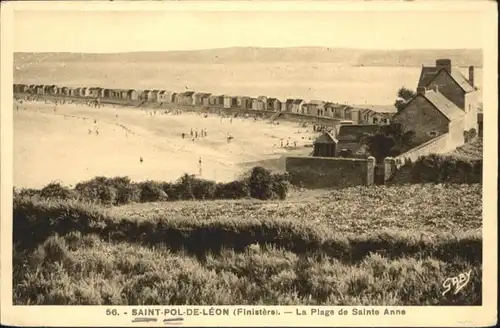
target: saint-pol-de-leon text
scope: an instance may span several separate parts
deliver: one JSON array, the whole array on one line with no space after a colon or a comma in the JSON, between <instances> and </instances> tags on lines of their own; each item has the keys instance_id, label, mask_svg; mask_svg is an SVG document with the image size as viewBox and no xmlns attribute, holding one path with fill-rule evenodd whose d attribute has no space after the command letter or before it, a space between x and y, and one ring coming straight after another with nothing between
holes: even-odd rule
<instances>
[{"instance_id":1,"label":"saint-pol-de-leon text","mask_svg":"<svg viewBox=\"0 0 500 328\"><path fill-rule=\"evenodd\" d=\"M349 315L360 316L364 315L367 316L389 315L395 316L399 316L406 315L406 311L403 309L391 309L387 308L383 309L374 309L376 308L368 309L354 308L350 310L346 309L338 309L312 308L305 310L296 309L296 315L302 315L321 316L328 317L336 315L341 315L345 316Z\"/></svg>"}]
</instances>

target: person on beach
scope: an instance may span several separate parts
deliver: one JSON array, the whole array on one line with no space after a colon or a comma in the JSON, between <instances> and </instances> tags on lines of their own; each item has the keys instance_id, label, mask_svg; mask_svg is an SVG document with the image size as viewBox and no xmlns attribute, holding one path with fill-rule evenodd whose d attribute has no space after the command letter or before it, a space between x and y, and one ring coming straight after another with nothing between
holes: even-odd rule
<instances>
[{"instance_id":1,"label":"person on beach","mask_svg":"<svg viewBox=\"0 0 500 328\"><path fill-rule=\"evenodd\" d=\"M140 157L140 163L143 163L143 157Z\"/></svg>"}]
</instances>

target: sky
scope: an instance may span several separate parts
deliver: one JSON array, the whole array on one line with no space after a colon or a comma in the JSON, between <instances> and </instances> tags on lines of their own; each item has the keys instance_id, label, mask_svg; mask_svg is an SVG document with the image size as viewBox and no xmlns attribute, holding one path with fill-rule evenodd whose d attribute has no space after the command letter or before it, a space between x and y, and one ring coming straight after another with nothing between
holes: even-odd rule
<instances>
[{"instance_id":1,"label":"sky","mask_svg":"<svg viewBox=\"0 0 500 328\"><path fill-rule=\"evenodd\" d=\"M189 50L246 46L272 47L314 46L373 49L417 49L482 48L482 17L480 11L354 11L305 12L295 11L217 11L102 11L26 11L16 10L14 14L14 52L111 52Z\"/></svg>"}]
</instances>

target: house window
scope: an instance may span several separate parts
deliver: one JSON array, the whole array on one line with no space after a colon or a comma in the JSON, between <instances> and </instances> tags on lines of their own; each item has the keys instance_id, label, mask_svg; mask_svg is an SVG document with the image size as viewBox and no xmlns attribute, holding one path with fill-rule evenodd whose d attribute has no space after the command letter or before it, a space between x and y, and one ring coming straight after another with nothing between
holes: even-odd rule
<instances>
[{"instance_id":1,"label":"house window","mask_svg":"<svg viewBox=\"0 0 500 328\"><path fill-rule=\"evenodd\" d=\"M436 137L438 133L435 131L431 131L430 133L429 131L429 136L434 137Z\"/></svg>"},{"instance_id":2,"label":"house window","mask_svg":"<svg viewBox=\"0 0 500 328\"><path fill-rule=\"evenodd\" d=\"M374 124L378 123L378 118L373 118L373 123L376 123Z\"/></svg>"}]
</instances>

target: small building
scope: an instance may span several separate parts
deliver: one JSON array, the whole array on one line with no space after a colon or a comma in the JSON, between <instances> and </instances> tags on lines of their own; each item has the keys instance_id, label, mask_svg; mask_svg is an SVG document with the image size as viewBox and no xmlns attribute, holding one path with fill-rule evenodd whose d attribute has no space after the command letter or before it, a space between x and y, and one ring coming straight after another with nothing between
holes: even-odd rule
<instances>
[{"instance_id":1,"label":"small building","mask_svg":"<svg viewBox=\"0 0 500 328\"><path fill-rule=\"evenodd\" d=\"M390 123L390 117L383 113L376 112L370 109L363 108L359 108L359 117L358 124L373 124L386 125Z\"/></svg>"},{"instance_id":2,"label":"small building","mask_svg":"<svg viewBox=\"0 0 500 328\"><path fill-rule=\"evenodd\" d=\"M209 105L212 106L223 106L224 104L224 96L218 95L210 95L209 98Z\"/></svg>"},{"instance_id":3,"label":"small building","mask_svg":"<svg viewBox=\"0 0 500 328\"><path fill-rule=\"evenodd\" d=\"M258 110L262 111L265 110L267 104L263 100L256 98L252 100L252 109L254 110Z\"/></svg>"},{"instance_id":4,"label":"small building","mask_svg":"<svg viewBox=\"0 0 500 328\"><path fill-rule=\"evenodd\" d=\"M172 101L172 92L165 90L161 90L158 94L158 102L165 103L171 103Z\"/></svg>"},{"instance_id":5,"label":"small building","mask_svg":"<svg viewBox=\"0 0 500 328\"><path fill-rule=\"evenodd\" d=\"M171 96L171 100L172 98L171 102L174 104L179 104L180 98L179 99L179 95L180 94L173 92Z\"/></svg>"},{"instance_id":6,"label":"small building","mask_svg":"<svg viewBox=\"0 0 500 328\"><path fill-rule=\"evenodd\" d=\"M41 95L43 95L45 92L45 87L42 85L37 85L35 88L35 93Z\"/></svg>"},{"instance_id":7,"label":"small building","mask_svg":"<svg viewBox=\"0 0 500 328\"><path fill-rule=\"evenodd\" d=\"M67 87L63 87L60 89L60 93L65 96L70 96L70 89Z\"/></svg>"},{"instance_id":8,"label":"small building","mask_svg":"<svg viewBox=\"0 0 500 328\"><path fill-rule=\"evenodd\" d=\"M291 112L293 112L293 105L294 99L288 99L283 103L285 104L285 108L282 108L282 111Z\"/></svg>"},{"instance_id":9,"label":"small building","mask_svg":"<svg viewBox=\"0 0 500 328\"><path fill-rule=\"evenodd\" d=\"M338 141L331 133L325 132L314 141L314 147L313 156L318 157L337 157L337 147Z\"/></svg>"},{"instance_id":10,"label":"small building","mask_svg":"<svg viewBox=\"0 0 500 328\"><path fill-rule=\"evenodd\" d=\"M251 109L252 107L252 100L250 97L246 96L238 96L236 97L237 101L237 107L243 109Z\"/></svg>"},{"instance_id":11,"label":"small building","mask_svg":"<svg viewBox=\"0 0 500 328\"><path fill-rule=\"evenodd\" d=\"M82 89L81 87L80 93L81 91L80 96L83 97L89 97L90 93L89 88L83 87Z\"/></svg>"},{"instance_id":12,"label":"small building","mask_svg":"<svg viewBox=\"0 0 500 328\"><path fill-rule=\"evenodd\" d=\"M303 99L294 99L293 103L292 104L292 112L295 113L304 114L308 114L307 110L306 103Z\"/></svg>"},{"instance_id":13,"label":"small building","mask_svg":"<svg viewBox=\"0 0 500 328\"><path fill-rule=\"evenodd\" d=\"M179 103L183 105L191 105L191 106L195 104L195 102L194 98L195 92L191 91L187 91L180 94L179 95Z\"/></svg>"},{"instance_id":14,"label":"small building","mask_svg":"<svg viewBox=\"0 0 500 328\"><path fill-rule=\"evenodd\" d=\"M236 97L228 96L224 95L226 96L223 96L224 102L224 108L233 108L237 107L238 104L237 99Z\"/></svg>"},{"instance_id":15,"label":"small building","mask_svg":"<svg viewBox=\"0 0 500 328\"><path fill-rule=\"evenodd\" d=\"M142 101L149 102L153 98L152 94L152 90L146 90L142 91L140 98Z\"/></svg>"},{"instance_id":16,"label":"small building","mask_svg":"<svg viewBox=\"0 0 500 328\"><path fill-rule=\"evenodd\" d=\"M153 102L158 102L158 96L160 92L160 90L155 90L157 89L151 91L151 93L150 100L148 101Z\"/></svg>"},{"instance_id":17,"label":"small building","mask_svg":"<svg viewBox=\"0 0 500 328\"><path fill-rule=\"evenodd\" d=\"M95 87L91 87L90 89L89 87L89 96L93 98L97 98L100 97L100 88Z\"/></svg>"},{"instance_id":18,"label":"small building","mask_svg":"<svg viewBox=\"0 0 500 328\"><path fill-rule=\"evenodd\" d=\"M377 133L380 127L379 125L371 124L364 125L354 124L343 124L338 127L338 131L336 137L338 141L337 146L337 155L344 157L360 157L356 155L363 146L363 141L365 137Z\"/></svg>"},{"instance_id":19,"label":"small building","mask_svg":"<svg viewBox=\"0 0 500 328\"><path fill-rule=\"evenodd\" d=\"M276 98L268 98L267 101L267 110L278 112L278 111L282 111L281 101Z\"/></svg>"},{"instance_id":20,"label":"small building","mask_svg":"<svg viewBox=\"0 0 500 328\"><path fill-rule=\"evenodd\" d=\"M267 110L267 96L258 96L257 99L258 100L261 102L263 107L262 110Z\"/></svg>"},{"instance_id":21,"label":"small building","mask_svg":"<svg viewBox=\"0 0 500 328\"><path fill-rule=\"evenodd\" d=\"M319 116L325 116L325 107L324 107L326 103L324 101L318 100L313 100L306 104L307 110L307 111L310 115Z\"/></svg>"},{"instance_id":22,"label":"small building","mask_svg":"<svg viewBox=\"0 0 500 328\"><path fill-rule=\"evenodd\" d=\"M46 85L48 86L44 86L44 94L53 95L58 95L59 91L59 90L58 86L54 85Z\"/></svg>"},{"instance_id":23,"label":"small building","mask_svg":"<svg viewBox=\"0 0 500 328\"><path fill-rule=\"evenodd\" d=\"M69 88L70 96L73 97L77 97L79 96L79 92L78 88Z\"/></svg>"}]
</instances>

